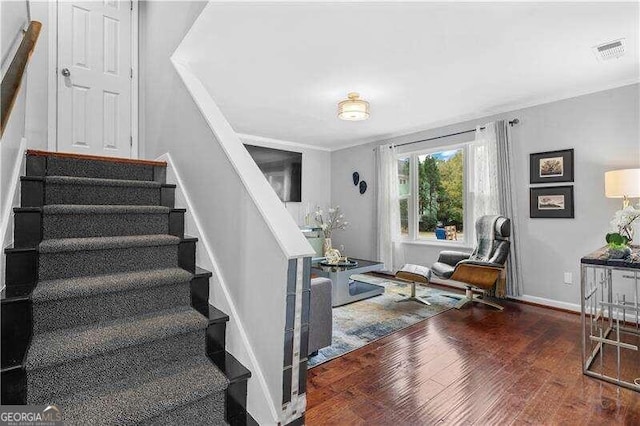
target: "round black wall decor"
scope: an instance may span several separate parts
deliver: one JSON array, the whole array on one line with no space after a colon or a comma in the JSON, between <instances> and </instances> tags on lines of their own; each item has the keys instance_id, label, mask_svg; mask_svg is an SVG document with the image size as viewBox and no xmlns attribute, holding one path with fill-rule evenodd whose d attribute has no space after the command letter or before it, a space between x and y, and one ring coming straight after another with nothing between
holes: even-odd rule
<instances>
[{"instance_id":1,"label":"round black wall decor","mask_svg":"<svg viewBox=\"0 0 640 426\"><path fill-rule=\"evenodd\" d=\"M357 186L359 182L359 174L356 170L356 172L353 172L352 176L354 185Z\"/></svg>"},{"instance_id":2,"label":"round black wall decor","mask_svg":"<svg viewBox=\"0 0 640 426\"><path fill-rule=\"evenodd\" d=\"M360 194L364 194L365 193L367 189L367 185L366 181L361 181L359 185L359 190Z\"/></svg>"}]
</instances>

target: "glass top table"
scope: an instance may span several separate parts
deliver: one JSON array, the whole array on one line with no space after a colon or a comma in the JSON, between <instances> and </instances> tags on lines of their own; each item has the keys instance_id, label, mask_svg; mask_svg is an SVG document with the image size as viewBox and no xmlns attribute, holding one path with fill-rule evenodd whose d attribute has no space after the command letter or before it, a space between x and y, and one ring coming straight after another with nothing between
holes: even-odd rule
<instances>
[{"instance_id":1,"label":"glass top table","mask_svg":"<svg viewBox=\"0 0 640 426\"><path fill-rule=\"evenodd\" d=\"M319 263L324 260L323 258L314 260L311 267L311 273L323 277L331 279L332 283L332 306L335 307L351 303L379 295L384 293L384 287L377 285L351 279L351 275L366 273L364 272L378 271L383 269L383 263L379 262L353 258L348 259L357 262L357 265L341 266L326 266Z\"/></svg>"}]
</instances>

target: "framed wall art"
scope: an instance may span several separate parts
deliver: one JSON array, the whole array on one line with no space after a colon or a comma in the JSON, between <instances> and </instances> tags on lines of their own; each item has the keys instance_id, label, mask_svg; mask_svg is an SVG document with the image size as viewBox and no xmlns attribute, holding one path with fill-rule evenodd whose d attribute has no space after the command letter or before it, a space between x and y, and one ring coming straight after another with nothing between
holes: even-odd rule
<instances>
[{"instance_id":1,"label":"framed wall art","mask_svg":"<svg viewBox=\"0 0 640 426\"><path fill-rule=\"evenodd\" d=\"M540 187L530 188L530 218L574 218L574 199L573 186L551 186L547 187Z\"/></svg>"},{"instance_id":2,"label":"framed wall art","mask_svg":"<svg viewBox=\"0 0 640 426\"><path fill-rule=\"evenodd\" d=\"M567 150L543 152L530 154L530 184L536 184L566 182L574 182L574 149L568 149Z\"/></svg>"}]
</instances>

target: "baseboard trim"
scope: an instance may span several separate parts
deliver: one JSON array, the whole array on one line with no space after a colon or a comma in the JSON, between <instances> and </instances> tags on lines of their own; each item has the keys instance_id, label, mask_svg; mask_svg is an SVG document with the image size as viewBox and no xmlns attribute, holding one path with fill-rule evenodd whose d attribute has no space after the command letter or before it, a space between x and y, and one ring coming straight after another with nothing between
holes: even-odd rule
<instances>
[{"instance_id":1,"label":"baseboard trim","mask_svg":"<svg viewBox=\"0 0 640 426\"><path fill-rule=\"evenodd\" d=\"M527 295L523 295L518 297L509 297L509 299L520 303L552 309L558 311L574 314L580 314L581 310L580 305L561 301L557 301L550 299Z\"/></svg>"}]
</instances>

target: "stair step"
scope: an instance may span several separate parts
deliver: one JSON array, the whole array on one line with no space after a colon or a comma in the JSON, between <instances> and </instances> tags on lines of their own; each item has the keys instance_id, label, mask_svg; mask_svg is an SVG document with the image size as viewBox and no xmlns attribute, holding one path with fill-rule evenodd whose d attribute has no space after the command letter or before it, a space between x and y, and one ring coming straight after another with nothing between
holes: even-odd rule
<instances>
[{"instance_id":1,"label":"stair step","mask_svg":"<svg viewBox=\"0 0 640 426\"><path fill-rule=\"evenodd\" d=\"M104 157L78 154L27 150L27 174L31 176L43 176L48 175L69 176L150 181L164 181L165 171L167 166L166 162L110 157Z\"/></svg>"},{"instance_id":2,"label":"stair step","mask_svg":"<svg viewBox=\"0 0 640 426\"><path fill-rule=\"evenodd\" d=\"M121 273L88 277L78 277L39 282L32 295L33 309L33 323L34 333L40 333L62 328L67 328L152 312L190 304L189 284L193 274L179 268L168 268L155 270Z\"/></svg>"},{"instance_id":3,"label":"stair step","mask_svg":"<svg viewBox=\"0 0 640 426\"><path fill-rule=\"evenodd\" d=\"M53 253L79 251L89 251L113 249L115 248L122 249L141 247L163 246L176 245L182 240L178 237L167 235L144 235L142 236L127 236L105 237L72 238L60 239L52 239L42 242L39 246L39 253Z\"/></svg>"},{"instance_id":4,"label":"stair step","mask_svg":"<svg viewBox=\"0 0 640 426\"><path fill-rule=\"evenodd\" d=\"M54 397L92 388L101 389L113 382L128 377L138 377L164 365L204 353L205 347L205 330L209 321L187 305L162 311L95 324L34 335L26 358L25 367L27 373L28 403L46 403Z\"/></svg>"},{"instance_id":5,"label":"stair step","mask_svg":"<svg viewBox=\"0 0 640 426\"><path fill-rule=\"evenodd\" d=\"M39 256L39 281L48 280L136 271L178 267L178 246L182 240L178 237L167 235L145 235L143 236L134 236L75 238L45 240L38 246Z\"/></svg>"},{"instance_id":6,"label":"stair step","mask_svg":"<svg viewBox=\"0 0 640 426\"><path fill-rule=\"evenodd\" d=\"M208 354L210 358L213 362L222 372L226 376L230 383L233 383L249 379L251 376L251 372L242 363L229 353L225 351L219 351L219 352Z\"/></svg>"},{"instance_id":7,"label":"stair step","mask_svg":"<svg viewBox=\"0 0 640 426\"><path fill-rule=\"evenodd\" d=\"M27 371L106 353L127 347L139 345L167 337L171 335L184 333L205 328L208 322L202 315L191 308L185 306L125 319L121 319L100 324L56 331L37 335L33 337L26 364Z\"/></svg>"},{"instance_id":8,"label":"stair step","mask_svg":"<svg viewBox=\"0 0 640 426\"><path fill-rule=\"evenodd\" d=\"M203 277L210 278L213 276L212 272L198 266L197 265L194 275L196 277Z\"/></svg>"},{"instance_id":9,"label":"stair step","mask_svg":"<svg viewBox=\"0 0 640 426\"><path fill-rule=\"evenodd\" d=\"M200 312L204 317L208 319L209 323L210 324L225 323L229 321L229 316L225 313L211 305L207 304L208 305L201 305L192 307Z\"/></svg>"},{"instance_id":10,"label":"stair step","mask_svg":"<svg viewBox=\"0 0 640 426\"><path fill-rule=\"evenodd\" d=\"M109 205L47 205L43 208L42 231L42 239L97 237L136 235L169 234L169 214L173 209L161 206L131 206Z\"/></svg>"},{"instance_id":11,"label":"stair step","mask_svg":"<svg viewBox=\"0 0 640 426\"><path fill-rule=\"evenodd\" d=\"M115 215L124 214L166 214L172 211L178 211L185 212L187 209L172 209L162 206L119 205L47 205L42 208L43 214L46 215Z\"/></svg>"},{"instance_id":12,"label":"stair step","mask_svg":"<svg viewBox=\"0 0 640 426\"><path fill-rule=\"evenodd\" d=\"M153 181L148 181L128 180L116 179L94 178L70 176L46 176L44 179L47 184L68 185L91 187L106 187L129 188L159 188L163 184Z\"/></svg>"},{"instance_id":13,"label":"stair step","mask_svg":"<svg viewBox=\"0 0 640 426\"><path fill-rule=\"evenodd\" d=\"M54 204L41 207L14 207L14 243L16 247L34 247L43 240L50 239L100 237L167 234L182 237L184 236L184 217L187 209L160 206L98 205L70 205Z\"/></svg>"},{"instance_id":14,"label":"stair step","mask_svg":"<svg viewBox=\"0 0 640 426\"><path fill-rule=\"evenodd\" d=\"M122 205L160 205L160 191L161 183L149 181L120 180L92 178L51 176L45 178L45 204L96 204L107 205L111 204Z\"/></svg>"},{"instance_id":15,"label":"stair step","mask_svg":"<svg viewBox=\"0 0 640 426\"><path fill-rule=\"evenodd\" d=\"M0 346L1 352L0 365L2 369L10 368L16 366L21 365L24 359L32 334L31 303L28 295L17 293L7 297L6 288L2 293L0 313L0 319L2 343Z\"/></svg>"},{"instance_id":16,"label":"stair step","mask_svg":"<svg viewBox=\"0 0 640 426\"><path fill-rule=\"evenodd\" d=\"M142 381L129 378L114 384L100 392L90 391L51 401L61 409L65 423L69 425L84 424L90 419L92 424L105 425L117 424L121 425L138 424L203 424L220 425L224 424L224 392L228 383L226 379L206 357L201 355L171 365L167 365Z\"/></svg>"},{"instance_id":17,"label":"stair step","mask_svg":"<svg viewBox=\"0 0 640 426\"><path fill-rule=\"evenodd\" d=\"M160 205L173 207L173 194L176 186L153 181L142 181L62 176L47 176L43 177L21 177L21 206L26 207L37 207L50 204L97 205Z\"/></svg>"},{"instance_id":18,"label":"stair step","mask_svg":"<svg viewBox=\"0 0 640 426\"><path fill-rule=\"evenodd\" d=\"M192 274L180 268L161 269L87 277L80 277L65 279L45 281L40 282L33 292L32 299L34 303L71 298L85 297L97 294L121 292L143 288L188 282L192 278Z\"/></svg>"}]
</instances>

